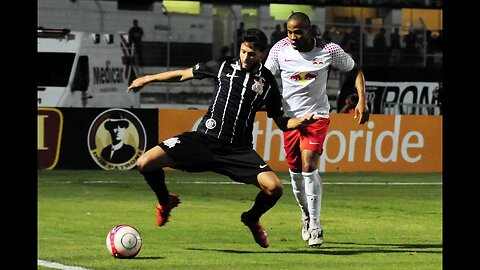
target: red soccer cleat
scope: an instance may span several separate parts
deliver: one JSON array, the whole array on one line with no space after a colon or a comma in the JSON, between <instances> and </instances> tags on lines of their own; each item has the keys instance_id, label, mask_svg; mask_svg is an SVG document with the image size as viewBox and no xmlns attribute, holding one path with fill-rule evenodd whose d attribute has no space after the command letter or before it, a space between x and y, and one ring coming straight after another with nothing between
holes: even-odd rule
<instances>
[{"instance_id":1,"label":"red soccer cleat","mask_svg":"<svg viewBox=\"0 0 480 270\"><path fill-rule=\"evenodd\" d=\"M168 205L166 206L162 206L159 204L155 207L155 211L157 219L157 226L161 226L165 225L169 218L171 210L176 207L180 204L180 200L178 196L175 194L170 194L168 200Z\"/></svg>"},{"instance_id":2,"label":"red soccer cleat","mask_svg":"<svg viewBox=\"0 0 480 270\"><path fill-rule=\"evenodd\" d=\"M260 246L264 248L268 248L269 244L268 236L266 232L258 220L256 221L249 220L247 211L241 214L241 220L250 230L255 240Z\"/></svg>"}]
</instances>

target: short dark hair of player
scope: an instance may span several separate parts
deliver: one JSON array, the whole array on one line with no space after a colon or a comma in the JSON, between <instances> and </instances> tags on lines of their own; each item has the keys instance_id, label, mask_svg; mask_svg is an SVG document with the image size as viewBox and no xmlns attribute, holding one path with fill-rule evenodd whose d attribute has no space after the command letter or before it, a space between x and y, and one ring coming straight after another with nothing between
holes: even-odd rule
<instances>
[{"instance_id":1,"label":"short dark hair of player","mask_svg":"<svg viewBox=\"0 0 480 270\"><path fill-rule=\"evenodd\" d=\"M311 27L311 22L309 18L305 13L301 12L295 12L291 14L287 21L287 22L293 20L300 21L305 28L306 29L310 29Z\"/></svg>"},{"instance_id":2,"label":"short dark hair of player","mask_svg":"<svg viewBox=\"0 0 480 270\"><path fill-rule=\"evenodd\" d=\"M251 28L246 30L243 36L243 42L245 42L251 44L252 48L258 50L262 52L266 51L268 47L268 40L264 32L256 28Z\"/></svg>"}]
</instances>

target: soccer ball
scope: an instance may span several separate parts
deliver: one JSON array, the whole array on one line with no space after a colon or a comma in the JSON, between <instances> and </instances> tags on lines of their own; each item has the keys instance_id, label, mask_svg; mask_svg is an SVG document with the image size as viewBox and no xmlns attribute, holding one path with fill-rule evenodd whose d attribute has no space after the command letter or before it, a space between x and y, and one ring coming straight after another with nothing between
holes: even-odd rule
<instances>
[{"instance_id":1,"label":"soccer ball","mask_svg":"<svg viewBox=\"0 0 480 270\"><path fill-rule=\"evenodd\" d=\"M142 246L142 240L139 231L130 225L125 224L121 224L116 226L109 231L106 238L106 245L109 252L113 257L118 258L133 258L139 253Z\"/></svg>"}]
</instances>

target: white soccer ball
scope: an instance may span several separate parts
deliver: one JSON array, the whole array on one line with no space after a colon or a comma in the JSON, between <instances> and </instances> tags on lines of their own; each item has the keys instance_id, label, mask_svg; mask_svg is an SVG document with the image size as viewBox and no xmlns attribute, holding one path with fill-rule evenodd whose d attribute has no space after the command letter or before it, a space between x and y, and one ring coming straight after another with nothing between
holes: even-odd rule
<instances>
[{"instance_id":1,"label":"white soccer ball","mask_svg":"<svg viewBox=\"0 0 480 270\"><path fill-rule=\"evenodd\" d=\"M109 252L113 257L118 258L133 258L139 253L142 246L142 240L139 231L130 225L125 224L121 224L116 226L108 232L106 239L106 245Z\"/></svg>"}]
</instances>

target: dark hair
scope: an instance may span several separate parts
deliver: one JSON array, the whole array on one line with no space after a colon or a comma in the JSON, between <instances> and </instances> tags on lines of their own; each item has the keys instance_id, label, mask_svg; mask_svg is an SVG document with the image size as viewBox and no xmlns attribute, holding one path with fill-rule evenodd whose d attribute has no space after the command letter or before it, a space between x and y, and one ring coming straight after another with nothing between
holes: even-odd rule
<instances>
[{"instance_id":1,"label":"dark hair","mask_svg":"<svg viewBox=\"0 0 480 270\"><path fill-rule=\"evenodd\" d=\"M309 18L305 13L301 12L295 12L291 14L287 20L287 22L293 20L297 20L303 22L304 24L303 26L308 29L312 28L311 27L311 22Z\"/></svg>"},{"instance_id":2,"label":"dark hair","mask_svg":"<svg viewBox=\"0 0 480 270\"><path fill-rule=\"evenodd\" d=\"M263 52L268 48L268 40L264 32L256 28L251 28L246 30L243 36L243 42L251 43L253 48Z\"/></svg>"}]
</instances>

